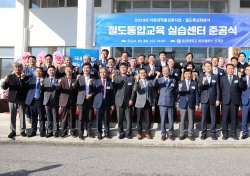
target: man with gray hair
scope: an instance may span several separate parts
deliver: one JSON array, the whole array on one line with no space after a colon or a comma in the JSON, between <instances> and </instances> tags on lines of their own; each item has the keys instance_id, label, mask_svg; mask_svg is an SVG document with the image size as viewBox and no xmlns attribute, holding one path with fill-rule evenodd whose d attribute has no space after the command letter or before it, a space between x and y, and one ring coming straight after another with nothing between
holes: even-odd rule
<instances>
[{"instance_id":1,"label":"man with gray hair","mask_svg":"<svg viewBox=\"0 0 250 176\"><path fill-rule=\"evenodd\" d=\"M11 120L10 127L11 132L8 136L8 138L12 138L16 136L16 121L17 109L19 110L20 122L20 126L21 136L25 137L27 136L25 132L26 127L25 118L25 101L27 93L27 88L24 86L26 81L30 78L24 74L26 73L22 73L23 68L22 64L18 62L14 62L13 67L13 73L10 75L6 76L2 86L3 89L9 89L9 94L8 98L10 113Z\"/></svg>"}]
</instances>

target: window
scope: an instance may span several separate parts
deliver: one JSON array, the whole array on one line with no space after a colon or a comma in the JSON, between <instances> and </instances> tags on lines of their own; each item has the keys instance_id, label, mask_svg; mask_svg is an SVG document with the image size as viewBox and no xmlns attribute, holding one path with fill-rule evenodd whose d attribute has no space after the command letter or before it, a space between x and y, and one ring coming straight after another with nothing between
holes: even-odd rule
<instances>
[{"instance_id":1,"label":"window","mask_svg":"<svg viewBox=\"0 0 250 176\"><path fill-rule=\"evenodd\" d=\"M211 1L210 4L210 13L228 13L228 2L226 1Z\"/></svg>"},{"instance_id":2,"label":"window","mask_svg":"<svg viewBox=\"0 0 250 176\"><path fill-rule=\"evenodd\" d=\"M30 8L40 8L41 6L41 0L31 0L30 3Z\"/></svg>"},{"instance_id":3,"label":"window","mask_svg":"<svg viewBox=\"0 0 250 176\"><path fill-rule=\"evenodd\" d=\"M154 13L170 13L170 1L153 1L152 3L152 7L151 12Z\"/></svg>"},{"instance_id":4,"label":"window","mask_svg":"<svg viewBox=\"0 0 250 176\"><path fill-rule=\"evenodd\" d=\"M58 0L49 0L48 3L48 7L59 7Z\"/></svg>"},{"instance_id":5,"label":"window","mask_svg":"<svg viewBox=\"0 0 250 176\"><path fill-rule=\"evenodd\" d=\"M0 58L0 78L2 79L6 76L12 73L13 64L14 60L13 58Z\"/></svg>"},{"instance_id":6,"label":"window","mask_svg":"<svg viewBox=\"0 0 250 176\"><path fill-rule=\"evenodd\" d=\"M78 5L78 0L67 0L67 7L77 7Z\"/></svg>"},{"instance_id":7,"label":"window","mask_svg":"<svg viewBox=\"0 0 250 176\"><path fill-rule=\"evenodd\" d=\"M94 0L94 7L101 7L101 5L102 1L100 0Z\"/></svg>"},{"instance_id":8,"label":"window","mask_svg":"<svg viewBox=\"0 0 250 176\"><path fill-rule=\"evenodd\" d=\"M194 56L194 62L197 63L201 63L205 61L207 57L210 57L208 56L207 55L207 48L193 47L191 47L190 50L191 54L192 52Z\"/></svg>"},{"instance_id":9,"label":"window","mask_svg":"<svg viewBox=\"0 0 250 176\"><path fill-rule=\"evenodd\" d=\"M130 13L131 11L131 2L129 1L117 1L116 4L115 13Z\"/></svg>"},{"instance_id":10,"label":"window","mask_svg":"<svg viewBox=\"0 0 250 176\"><path fill-rule=\"evenodd\" d=\"M16 6L16 0L0 0L0 8L15 8Z\"/></svg>"},{"instance_id":11,"label":"window","mask_svg":"<svg viewBox=\"0 0 250 176\"><path fill-rule=\"evenodd\" d=\"M243 8L250 8L250 0L240 0L240 7Z\"/></svg>"},{"instance_id":12,"label":"window","mask_svg":"<svg viewBox=\"0 0 250 176\"><path fill-rule=\"evenodd\" d=\"M209 57L214 57L212 56L227 58L228 56L228 48L209 48Z\"/></svg>"},{"instance_id":13,"label":"window","mask_svg":"<svg viewBox=\"0 0 250 176\"><path fill-rule=\"evenodd\" d=\"M133 56L137 58L139 55L140 53L141 55L141 53L146 55L147 58L147 55L151 53L151 47L135 47L134 49Z\"/></svg>"},{"instance_id":14,"label":"window","mask_svg":"<svg viewBox=\"0 0 250 176\"><path fill-rule=\"evenodd\" d=\"M133 12L136 13L149 13L150 11L150 1L134 1L133 4Z\"/></svg>"},{"instance_id":15,"label":"window","mask_svg":"<svg viewBox=\"0 0 250 176\"><path fill-rule=\"evenodd\" d=\"M189 1L172 1L172 11L170 12L175 13L189 13Z\"/></svg>"},{"instance_id":16,"label":"window","mask_svg":"<svg viewBox=\"0 0 250 176\"><path fill-rule=\"evenodd\" d=\"M191 1L191 13L209 13L208 2L209 1Z\"/></svg>"}]
</instances>

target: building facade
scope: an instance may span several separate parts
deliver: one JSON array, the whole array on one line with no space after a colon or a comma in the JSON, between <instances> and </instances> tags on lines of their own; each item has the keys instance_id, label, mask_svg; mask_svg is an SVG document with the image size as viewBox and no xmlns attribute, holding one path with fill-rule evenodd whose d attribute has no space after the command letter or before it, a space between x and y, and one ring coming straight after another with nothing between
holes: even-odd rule
<instances>
[{"instance_id":1,"label":"building facade","mask_svg":"<svg viewBox=\"0 0 250 176\"><path fill-rule=\"evenodd\" d=\"M174 53L176 60L181 62L187 52L192 52L195 59L200 60L214 56L221 56L225 58L230 57L234 54L234 48L218 48L208 47L204 48L194 47L141 47L114 47L102 46L101 48L95 47L94 40L95 33L94 28L94 14L130 13L152 13L163 14L190 13L197 14L220 13L250 13L250 0L0 0L0 19L1 23L0 36L0 77L2 78L9 74L12 63L14 59L18 59L24 51L28 51L35 55L44 50L48 53L52 53L57 50L64 54L69 54L69 48L75 47L82 48L92 48L101 49L106 48L110 50L110 56L119 57L124 50L129 52L130 57L136 57L141 53L149 54L150 53L157 54L163 50L170 53Z\"/></svg>"}]
</instances>

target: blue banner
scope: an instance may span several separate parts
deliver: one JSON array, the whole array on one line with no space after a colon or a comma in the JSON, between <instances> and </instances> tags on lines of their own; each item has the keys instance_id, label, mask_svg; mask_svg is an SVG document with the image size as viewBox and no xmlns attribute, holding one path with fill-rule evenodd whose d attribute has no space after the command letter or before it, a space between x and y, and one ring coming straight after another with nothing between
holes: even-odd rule
<instances>
[{"instance_id":1,"label":"blue banner","mask_svg":"<svg viewBox=\"0 0 250 176\"><path fill-rule=\"evenodd\" d=\"M96 15L96 27L95 46L113 46L117 47L119 46L126 47L124 46L151 47L167 47L165 46L174 47L228 47L235 46L239 47L250 46L250 14L110 14L106 15Z\"/></svg>"},{"instance_id":2,"label":"blue banner","mask_svg":"<svg viewBox=\"0 0 250 176\"><path fill-rule=\"evenodd\" d=\"M99 50L93 49L86 49L74 48L70 48L70 55L72 59L72 63L73 65L78 67L82 67L84 60L84 55L90 55L91 59L91 63L93 67L93 65L95 60L98 59L99 59Z\"/></svg>"}]
</instances>

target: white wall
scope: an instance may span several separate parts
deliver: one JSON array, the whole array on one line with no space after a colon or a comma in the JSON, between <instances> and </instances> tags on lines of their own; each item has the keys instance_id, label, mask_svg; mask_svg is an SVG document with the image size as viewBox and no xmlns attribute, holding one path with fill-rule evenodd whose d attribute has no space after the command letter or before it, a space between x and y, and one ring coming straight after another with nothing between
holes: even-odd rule
<instances>
[{"instance_id":1,"label":"white wall","mask_svg":"<svg viewBox=\"0 0 250 176\"><path fill-rule=\"evenodd\" d=\"M0 22L1 20L0 29L0 47L4 46L5 47L14 47L16 42L17 19L16 16L16 9L14 8L8 8L10 9L1 8L0 13ZM22 42L21 40L20 42Z\"/></svg>"},{"instance_id":2,"label":"white wall","mask_svg":"<svg viewBox=\"0 0 250 176\"><path fill-rule=\"evenodd\" d=\"M29 16L29 25L33 25L33 27L29 30L29 34L30 34L28 38L29 40L28 45L31 46L76 46L77 30L77 8L42 8L38 9L30 9Z\"/></svg>"}]
</instances>

